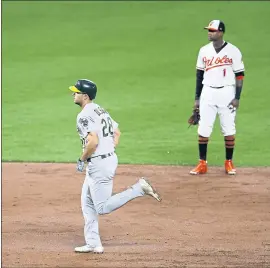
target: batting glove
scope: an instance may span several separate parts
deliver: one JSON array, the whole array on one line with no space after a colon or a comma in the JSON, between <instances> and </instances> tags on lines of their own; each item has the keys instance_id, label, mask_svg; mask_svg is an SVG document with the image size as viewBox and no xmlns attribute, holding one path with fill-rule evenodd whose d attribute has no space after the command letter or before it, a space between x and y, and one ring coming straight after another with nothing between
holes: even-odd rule
<instances>
[{"instance_id":1,"label":"batting glove","mask_svg":"<svg viewBox=\"0 0 270 268\"><path fill-rule=\"evenodd\" d=\"M84 168L84 161L83 161L79 159L78 158L77 165L77 171L82 172L83 172Z\"/></svg>"}]
</instances>

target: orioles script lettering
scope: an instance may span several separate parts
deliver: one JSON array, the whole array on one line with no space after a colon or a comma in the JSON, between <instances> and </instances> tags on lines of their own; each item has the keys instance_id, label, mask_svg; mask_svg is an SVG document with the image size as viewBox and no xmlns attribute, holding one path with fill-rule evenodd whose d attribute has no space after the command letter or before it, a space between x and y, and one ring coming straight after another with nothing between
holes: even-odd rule
<instances>
[{"instance_id":1,"label":"orioles script lettering","mask_svg":"<svg viewBox=\"0 0 270 268\"><path fill-rule=\"evenodd\" d=\"M215 67L226 65L231 65L233 62L232 58L228 58L227 54L226 56L225 54L221 59L220 57L214 58L216 57L209 58L203 57L203 61L205 65L205 69L207 70L212 68Z\"/></svg>"}]
</instances>

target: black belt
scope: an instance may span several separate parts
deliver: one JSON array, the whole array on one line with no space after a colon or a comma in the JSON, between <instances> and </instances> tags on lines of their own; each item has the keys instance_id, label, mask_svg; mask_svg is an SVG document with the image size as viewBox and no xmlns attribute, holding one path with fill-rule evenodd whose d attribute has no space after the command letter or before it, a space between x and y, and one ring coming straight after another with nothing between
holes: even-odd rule
<instances>
[{"instance_id":1,"label":"black belt","mask_svg":"<svg viewBox=\"0 0 270 268\"><path fill-rule=\"evenodd\" d=\"M100 155L88 158L86 161L89 162L91 162L91 159L99 157L102 159L104 159L113 155L114 153L115 152L111 152L111 153Z\"/></svg>"},{"instance_id":2,"label":"black belt","mask_svg":"<svg viewBox=\"0 0 270 268\"><path fill-rule=\"evenodd\" d=\"M209 86L212 88L221 89L219 88L224 88L224 86L217 87Z\"/></svg>"}]
</instances>

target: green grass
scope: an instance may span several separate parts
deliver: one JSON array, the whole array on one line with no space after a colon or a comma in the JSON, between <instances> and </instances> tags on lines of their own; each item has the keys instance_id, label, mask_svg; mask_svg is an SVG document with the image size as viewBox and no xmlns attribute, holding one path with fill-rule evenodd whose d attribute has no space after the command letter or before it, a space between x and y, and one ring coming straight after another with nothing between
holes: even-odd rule
<instances>
[{"instance_id":1,"label":"green grass","mask_svg":"<svg viewBox=\"0 0 270 268\"><path fill-rule=\"evenodd\" d=\"M269 47L269 16L270 2L193 2L66 2L62 1L56 2L6 2L2 3L2 135L2 160L7 161L75 161L80 153L80 142L76 132L75 121L79 109L74 104L67 88L81 78L88 78L96 82L99 90L96 102L108 109L115 120L119 122L122 133L121 143L117 149L121 163L192 164L198 160L196 128L188 128L187 119L190 115L193 103L195 82L195 65L199 47L207 43L206 32L201 29L212 19L219 18L225 21L227 27L226 40L235 44L242 50L246 67L246 76L240 108L237 119L237 141L235 159L237 165L270 165L269 132L270 134L269 101L270 52ZM222 165L224 157L224 144L217 121L209 146L208 162L215 165Z\"/></svg>"}]
</instances>

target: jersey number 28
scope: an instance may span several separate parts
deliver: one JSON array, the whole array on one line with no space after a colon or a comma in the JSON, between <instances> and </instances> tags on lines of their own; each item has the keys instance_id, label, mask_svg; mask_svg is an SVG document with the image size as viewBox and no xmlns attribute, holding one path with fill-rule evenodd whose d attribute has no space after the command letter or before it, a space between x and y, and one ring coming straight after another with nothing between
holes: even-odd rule
<instances>
[{"instance_id":1,"label":"jersey number 28","mask_svg":"<svg viewBox=\"0 0 270 268\"><path fill-rule=\"evenodd\" d=\"M109 136L109 133L112 137L113 133L113 126L112 121L110 117L108 117L106 121L104 118L101 121L102 126L103 126L102 130L103 134L103 137L105 137Z\"/></svg>"}]
</instances>

